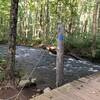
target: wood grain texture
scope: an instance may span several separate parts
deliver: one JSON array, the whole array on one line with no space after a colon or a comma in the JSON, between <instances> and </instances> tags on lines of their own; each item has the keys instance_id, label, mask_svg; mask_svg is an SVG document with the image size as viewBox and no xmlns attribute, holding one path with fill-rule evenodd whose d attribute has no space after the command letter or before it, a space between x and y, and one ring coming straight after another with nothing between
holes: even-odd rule
<instances>
[{"instance_id":1,"label":"wood grain texture","mask_svg":"<svg viewBox=\"0 0 100 100\"><path fill-rule=\"evenodd\" d=\"M64 85L61 87L55 89L47 93L45 93L35 98L35 99L36 100L100 100L100 73L99 73L86 77L80 79ZM34 99L30 99L33 100L34 100Z\"/></svg>"}]
</instances>

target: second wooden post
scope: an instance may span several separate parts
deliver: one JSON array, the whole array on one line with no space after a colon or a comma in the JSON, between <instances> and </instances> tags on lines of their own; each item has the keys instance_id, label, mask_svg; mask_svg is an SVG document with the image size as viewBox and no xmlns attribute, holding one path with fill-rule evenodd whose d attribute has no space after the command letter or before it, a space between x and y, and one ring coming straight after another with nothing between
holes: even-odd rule
<instances>
[{"instance_id":1,"label":"second wooden post","mask_svg":"<svg viewBox=\"0 0 100 100\"><path fill-rule=\"evenodd\" d=\"M63 36L64 32L64 27L60 22L58 25L58 30L57 28L58 33L57 42L57 52L56 65L56 86L58 87L62 85L64 80L64 57L63 59L64 51L64 34Z\"/></svg>"}]
</instances>

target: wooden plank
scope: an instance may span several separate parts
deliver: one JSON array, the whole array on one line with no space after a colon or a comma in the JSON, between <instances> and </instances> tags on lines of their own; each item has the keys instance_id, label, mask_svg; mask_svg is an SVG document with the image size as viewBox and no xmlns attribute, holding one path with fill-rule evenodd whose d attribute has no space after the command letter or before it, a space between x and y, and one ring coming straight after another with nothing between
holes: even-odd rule
<instances>
[{"instance_id":1,"label":"wooden plank","mask_svg":"<svg viewBox=\"0 0 100 100\"><path fill-rule=\"evenodd\" d=\"M76 94L74 94L71 90L69 93L68 91L62 91L62 90L59 90L63 94L68 96L68 98L70 98L71 100L73 100L74 97L74 100L85 100L84 99L76 95ZM69 99L68 100L69 100Z\"/></svg>"},{"instance_id":2,"label":"wooden plank","mask_svg":"<svg viewBox=\"0 0 100 100\"><path fill-rule=\"evenodd\" d=\"M55 99L60 100L65 100L65 98L68 98L69 100L73 100L68 97L68 96L61 93L55 89L54 90L48 93L45 93L44 97L45 96L51 98L53 100L57 100ZM59 98L61 99L58 99Z\"/></svg>"},{"instance_id":3,"label":"wooden plank","mask_svg":"<svg viewBox=\"0 0 100 100\"><path fill-rule=\"evenodd\" d=\"M66 98L69 100L74 100L67 95L68 94L65 95L59 91L55 89L56 90L52 91L55 96L58 97L56 96L61 97L64 99L62 100L66 100Z\"/></svg>"},{"instance_id":4,"label":"wooden plank","mask_svg":"<svg viewBox=\"0 0 100 100\"><path fill-rule=\"evenodd\" d=\"M51 99L43 95L39 96L38 96L34 98L33 98L29 100L51 100Z\"/></svg>"},{"instance_id":5,"label":"wooden plank","mask_svg":"<svg viewBox=\"0 0 100 100\"><path fill-rule=\"evenodd\" d=\"M78 96L82 98L84 100L94 100L92 99L88 96L79 92L80 91L74 90L73 89L73 93Z\"/></svg>"},{"instance_id":6,"label":"wooden plank","mask_svg":"<svg viewBox=\"0 0 100 100\"><path fill-rule=\"evenodd\" d=\"M95 89L99 91L100 91L100 83L94 80L95 81L93 81L85 86L90 87L94 89L95 91Z\"/></svg>"},{"instance_id":7,"label":"wooden plank","mask_svg":"<svg viewBox=\"0 0 100 100\"><path fill-rule=\"evenodd\" d=\"M63 85L63 86L53 90L42 95L37 97L35 100L100 100L100 77L99 79L100 74L95 75L97 76L93 75L90 77L82 78L76 81L74 81L70 83Z\"/></svg>"},{"instance_id":8,"label":"wooden plank","mask_svg":"<svg viewBox=\"0 0 100 100\"><path fill-rule=\"evenodd\" d=\"M79 87L74 85L73 90L77 91L75 93L77 92L83 94L84 94L84 98L85 96L91 98L91 100L93 99L94 100L100 100L99 96L100 97L99 91L98 91L95 89L91 87L86 86L80 87L79 85ZM77 83L78 83L78 82L77 81ZM96 96L96 94L97 94L97 95Z\"/></svg>"},{"instance_id":9,"label":"wooden plank","mask_svg":"<svg viewBox=\"0 0 100 100\"><path fill-rule=\"evenodd\" d=\"M86 100L90 100L92 99L88 97L84 97L84 95L77 91L76 92L76 88L75 90L71 84L68 86L70 87L69 90L67 86L63 87L63 89L58 88L60 89L58 90L65 94L69 96L70 97L74 98L73 99L73 100L77 100L76 98L78 98L78 100ZM71 95L76 95L74 97ZM64 92L63 90L64 88ZM68 90L67 91L67 89L68 89ZM68 93L69 93L70 94L68 94ZM75 97L76 96L78 97Z\"/></svg>"},{"instance_id":10,"label":"wooden plank","mask_svg":"<svg viewBox=\"0 0 100 100\"><path fill-rule=\"evenodd\" d=\"M98 77L95 79L91 80L85 79L87 78L79 79L77 82L79 81L80 83L78 84L80 84L87 87L88 88L89 87L95 89L93 90L98 90L99 92L100 88L100 82L99 81L100 79ZM83 80L84 80L84 81L83 82ZM77 83L76 82L76 84L77 84Z\"/></svg>"}]
</instances>

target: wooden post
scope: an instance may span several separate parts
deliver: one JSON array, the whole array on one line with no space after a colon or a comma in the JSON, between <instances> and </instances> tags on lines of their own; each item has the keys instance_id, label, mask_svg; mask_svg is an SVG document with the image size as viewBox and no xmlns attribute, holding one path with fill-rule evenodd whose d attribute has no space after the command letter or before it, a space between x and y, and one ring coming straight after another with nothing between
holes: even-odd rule
<instances>
[{"instance_id":1,"label":"wooden post","mask_svg":"<svg viewBox=\"0 0 100 100\"><path fill-rule=\"evenodd\" d=\"M62 85L63 84L64 76L64 57L63 59L64 51L64 41L63 43L64 37L63 35L64 31L64 27L60 22L58 25L58 30L57 28L58 34L57 42L58 42L57 48L57 52L56 65L56 86L58 87Z\"/></svg>"}]
</instances>

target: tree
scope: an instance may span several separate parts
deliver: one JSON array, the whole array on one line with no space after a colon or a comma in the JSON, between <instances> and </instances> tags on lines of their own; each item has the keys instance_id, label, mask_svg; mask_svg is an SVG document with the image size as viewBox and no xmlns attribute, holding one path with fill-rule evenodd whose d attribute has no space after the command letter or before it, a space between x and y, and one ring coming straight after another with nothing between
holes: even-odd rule
<instances>
[{"instance_id":1,"label":"tree","mask_svg":"<svg viewBox=\"0 0 100 100\"><path fill-rule=\"evenodd\" d=\"M92 47L92 57L95 58L96 52L96 38L97 26L97 18L98 6L98 0L95 0L95 3L93 15L93 34Z\"/></svg>"},{"instance_id":2,"label":"tree","mask_svg":"<svg viewBox=\"0 0 100 100\"><path fill-rule=\"evenodd\" d=\"M49 16L50 16L49 13L49 0L47 0L47 4L46 15L46 40L48 40L49 30L50 29L49 24L50 21Z\"/></svg>"},{"instance_id":3,"label":"tree","mask_svg":"<svg viewBox=\"0 0 100 100\"><path fill-rule=\"evenodd\" d=\"M17 29L17 20L18 8L18 4L19 0L11 0L11 4L10 15L10 27L9 38L9 42L8 40L9 44L9 48L8 53L9 58L8 61L8 65L6 73L7 77L7 80L10 85L14 85L15 87L15 78L14 74L15 60L16 45L16 41Z\"/></svg>"}]
</instances>

